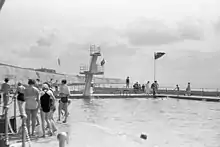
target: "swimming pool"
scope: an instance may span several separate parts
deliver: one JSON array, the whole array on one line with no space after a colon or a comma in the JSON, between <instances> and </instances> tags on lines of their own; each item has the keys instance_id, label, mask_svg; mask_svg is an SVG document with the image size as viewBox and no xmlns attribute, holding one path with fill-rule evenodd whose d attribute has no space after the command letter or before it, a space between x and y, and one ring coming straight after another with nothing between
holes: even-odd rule
<instances>
[{"instance_id":1,"label":"swimming pool","mask_svg":"<svg viewBox=\"0 0 220 147\"><path fill-rule=\"evenodd\" d=\"M68 131L70 134L70 141L69 146L86 147L147 147L204 147L220 147L219 137L220 139L220 109L218 103L209 103L201 101L193 101L170 99L155 99L101 99L85 100L79 99L72 101L70 118L68 125L62 124L59 126L62 131ZM48 142L41 142L40 145L58 146L57 142L55 139ZM138 137L142 134L140 133L146 133L148 137L147 140L143 140Z\"/></svg>"}]
</instances>

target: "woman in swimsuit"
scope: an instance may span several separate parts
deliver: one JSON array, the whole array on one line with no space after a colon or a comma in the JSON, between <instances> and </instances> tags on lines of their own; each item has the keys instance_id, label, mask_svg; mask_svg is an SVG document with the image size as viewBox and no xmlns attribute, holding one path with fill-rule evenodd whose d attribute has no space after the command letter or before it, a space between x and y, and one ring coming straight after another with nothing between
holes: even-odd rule
<instances>
[{"instance_id":1,"label":"woman in swimsuit","mask_svg":"<svg viewBox=\"0 0 220 147\"><path fill-rule=\"evenodd\" d=\"M50 119L52 124L53 132L57 131L57 129L55 125L54 117L54 113L56 110L56 106L55 101L56 103L56 98L53 90L50 84L48 83L46 83L48 86L50 90L53 94L54 98L49 99L51 100L51 108L50 106L51 110L49 115L49 119Z\"/></svg>"},{"instance_id":2,"label":"woman in swimsuit","mask_svg":"<svg viewBox=\"0 0 220 147\"><path fill-rule=\"evenodd\" d=\"M55 99L54 96L52 92L49 88L48 83L44 83L43 86L41 95L40 99L41 109L41 117L42 123L43 137L45 137L45 121L47 122L49 130L49 135L52 136L54 131L56 131L55 126L55 125L52 120L51 122L50 115L50 114L53 104L54 101L55 103Z\"/></svg>"},{"instance_id":3,"label":"woman in swimsuit","mask_svg":"<svg viewBox=\"0 0 220 147\"><path fill-rule=\"evenodd\" d=\"M26 103L25 104L25 108L27 116L27 128L30 135L30 122L31 120L32 122L32 133L31 135L34 135L34 133L36 125L36 118L38 110L40 105L38 104L40 103L39 98L39 91L35 86L34 88L35 83L35 80L31 79L28 80L28 85L24 91L24 98Z\"/></svg>"},{"instance_id":4,"label":"woman in swimsuit","mask_svg":"<svg viewBox=\"0 0 220 147\"><path fill-rule=\"evenodd\" d=\"M24 115L25 113L24 108L24 104L25 100L24 95L25 88L19 81L17 85L17 89L15 93L16 95L17 93L17 101L19 109L20 115Z\"/></svg>"}]
</instances>

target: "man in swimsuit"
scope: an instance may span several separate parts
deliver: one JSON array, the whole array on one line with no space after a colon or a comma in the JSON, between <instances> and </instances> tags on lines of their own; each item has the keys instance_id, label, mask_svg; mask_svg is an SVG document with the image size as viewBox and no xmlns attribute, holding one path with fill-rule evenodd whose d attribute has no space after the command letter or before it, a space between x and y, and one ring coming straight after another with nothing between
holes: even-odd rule
<instances>
[{"instance_id":1,"label":"man in swimsuit","mask_svg":"<svg viewBox=\"0 0 220 147\"><path fill-rule=\"evenodd\" d=\"M60 102L58 108L58 121L60 121L60 117L61 111L63 108L65 112L65 118L63 122L64 123L66 123L68 115L68 98L70 94L70 92L68 86L66 85L67 81L66 80L62 80L61 83L59 90L60 90L59 93L60 98Z\"/></svg>"},{"instance_id":2,"label":"man in swimsuit","mask_svg":"<svg viewBox=\"0 0 220 147\"><path fill-rule=\"evenodd\" d=\"M1 87L1 91L3 94L3 102L4 106L3 109L2 114L4 114L5 108L5 106L7 106L9 100L10 92L10 85L8 84L9 80L8 78L5 78L4 82Z\"/></svg>"}]
</instances>

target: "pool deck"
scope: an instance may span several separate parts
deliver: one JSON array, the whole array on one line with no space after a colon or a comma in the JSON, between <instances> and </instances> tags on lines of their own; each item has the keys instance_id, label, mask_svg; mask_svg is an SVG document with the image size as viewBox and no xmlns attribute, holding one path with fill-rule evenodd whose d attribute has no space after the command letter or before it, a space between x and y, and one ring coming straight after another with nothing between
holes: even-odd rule
<instances>
[{"instance_id":1,"label":"pool deck","mask_svg":"<svg viewBox=\"0 0 220 147\"><path fill-rule=\"evenodd\" d=\"M192 100L203 101L216 102L220 102L220 97L215 97L199 96L190 96L178 95L180 96L176 95L162 94L157 94L156 97L159 98L168 98L179 99ZM92 94L91 97L92 98L100 99L107 98L115 99L122 98L152 98L153 96L151 93L150 95L144 94ZM86 97L81 94L71 94L70 99L84 99L89 97Z\"/></svg>"}]
</instances>

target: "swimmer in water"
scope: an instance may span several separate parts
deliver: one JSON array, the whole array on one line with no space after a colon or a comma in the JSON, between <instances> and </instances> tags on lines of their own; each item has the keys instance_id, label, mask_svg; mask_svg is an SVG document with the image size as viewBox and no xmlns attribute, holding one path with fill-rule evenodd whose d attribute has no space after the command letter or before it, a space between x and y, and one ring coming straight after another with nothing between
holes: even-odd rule
<instances>
[{"instance_id":1,"label":"swimmer in water","mask_svg":"<svg viewBox=\"0 0 220 147\"><path fill-rule=\"evenodd\" d=\"M69 136L68 132L62 132L58 134L57 137L57 138L59 142L59 147L65 147L65 143L68 144L69 142Z\"/></svg>"}]
</instances>

